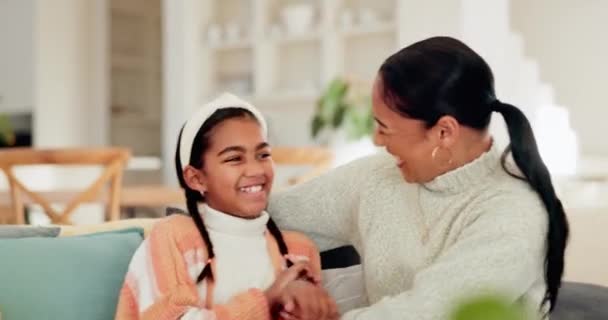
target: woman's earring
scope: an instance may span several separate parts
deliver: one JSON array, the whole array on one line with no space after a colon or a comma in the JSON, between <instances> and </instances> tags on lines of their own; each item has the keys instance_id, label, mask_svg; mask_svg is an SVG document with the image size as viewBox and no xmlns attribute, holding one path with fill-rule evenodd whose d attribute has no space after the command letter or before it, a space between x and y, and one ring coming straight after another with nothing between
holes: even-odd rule
<instances>
[{"instance_id":1,"label":"woman's earring","mask_svg":"<svg viewBox=\"0 0 608 320\"><path fill-rule=\"evenodd\" d=\"M431 156L433 161L439 164L440 167L445 168L449 167L453 162L453 156L451 151L447 148L441 148L437 145L433 150ZM443 149L447 151L447 154L441 155L439 152L440 149Z\"/></svg>"}]
</instances>

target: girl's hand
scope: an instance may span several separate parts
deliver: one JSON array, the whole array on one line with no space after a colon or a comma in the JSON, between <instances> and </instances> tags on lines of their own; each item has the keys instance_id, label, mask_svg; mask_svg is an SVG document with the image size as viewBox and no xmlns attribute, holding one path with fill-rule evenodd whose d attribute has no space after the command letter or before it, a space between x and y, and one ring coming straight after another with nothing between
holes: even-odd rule
<instances>
[{"instance_id":1,"label":"girl's hand","mask_svg":"<svg viewBox=\"0 0 608 320\"><path fill-rule=\"evenodd\" d=\"M311 265L306 261L301 261L296 263L292 266L284 271L276 278L274 282L269 288L265 290L265 294L271 310L276 310L281 308L280 299L287 285L297 279L304 278L313 278Z\"/></svg>"},{"instance_id":2,"label":"girl's hand","mask_svg":"<svg viewBox=\"0 0 608 320\"><path fill-rule=\"evenodd\" d=\"M308 281L300 280L294 280L285 287L283 293L278 301L283 307L279 314L282 319L287 320L334 320L339 319L339 314L335 302L323 288Z\"/></svg>"}]
</instances>

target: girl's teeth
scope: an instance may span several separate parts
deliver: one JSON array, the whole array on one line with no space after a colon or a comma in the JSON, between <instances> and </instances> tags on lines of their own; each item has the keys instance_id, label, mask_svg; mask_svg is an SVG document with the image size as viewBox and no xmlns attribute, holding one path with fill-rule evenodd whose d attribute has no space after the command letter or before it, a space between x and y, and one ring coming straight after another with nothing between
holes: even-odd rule
<instances>
[{"instance_id":1,"label":"girl's teeth","mask_svg":"<svg viewBox=\"0 0 608 320\"><path fill-rule=\"evenodd\" d=\"M254 186L243 188L241 188L241 191L248 193L252 193L259 192L262 190L262 186L260 185L256 185L258 186Z\"/></svg>"}]
</instances>

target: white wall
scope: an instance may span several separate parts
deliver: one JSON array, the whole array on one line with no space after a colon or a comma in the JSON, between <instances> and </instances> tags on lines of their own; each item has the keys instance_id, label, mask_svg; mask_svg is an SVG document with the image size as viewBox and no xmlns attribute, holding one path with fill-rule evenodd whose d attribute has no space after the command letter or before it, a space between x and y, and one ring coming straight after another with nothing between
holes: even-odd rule
<instances>
[{"instance_id":1,"label":"white wall","mask_svg":"<svg viewBox=\"0 0 608 320\"><path fill-rule=\"evenodd\" d=\"M57 0L53 1L37 0L35 9L34 56L34 94L35 98L34 117L34 145L46 147L58 147L97 144L102 144L105 137L103 133L107 127L104 112L106 98L106 77L103 58L106 53L100 28L104 26L103 20L102 0L91 1L71 0Z\"/></svg>"},{"instance_id":2,"label":"white wall","mask_svg":"<svg viewBox=\"0 0 608 320\"><path fill-rule=\"evenodd\" d=\"M196 0L162 0L163 20L163 94L162 150L163 176L165 183L178 184L174 172L174 157L177 139L181 127L190 114L194 111L200 100L200 78L202 71L200 49L200 40L199 36L201 28L199 15L203 13L202 6L202 1Z\"/></svg>"},{"instance_id":3,"label":"white wall","mask_svg":"<svg viewBox=\"0 0 608 320\"><path fill-rule=\"evenodd\" d=\"M35 5L34 0L1 0L0 5L0 41L1 45L0 56L0 112L19 113L27 113L31 111L34 102L32 86L33 78L33 52L34 18L32 13Z\"/></svg>"},{"instance_id":4,"label":"white wall","mask_svg":"<svg viewBox=\"0 0 608 320\"><path fill-rule=\"evenodd\" d=\"M579 135L579 141L583 155L597 155L608 156L608 139L606 139L604 130L608 116L608 35L608 0L596 0L575 1L567 0L511 0L512 18L512 28L523 36L525 43L525 53L539 63L541 78L552 85L556 93L557 103L568 108L570 112L572 125Z\"/></svg>"},{"instance_id":5,"label":"white wall","mask_svg":"<svg viewBox=\"0 0 608 320\"><path fill-rule=\"evenodd\" d=\"M401 0L398 12L399 17L398 19L400 31L400 35L399 44L403 47L432 36L436 36L440 35L457 37L460 33L460 27L461 19L460 15L461 1L427 0L423 1L419 0Z\"/></svg>"}]
</instances>

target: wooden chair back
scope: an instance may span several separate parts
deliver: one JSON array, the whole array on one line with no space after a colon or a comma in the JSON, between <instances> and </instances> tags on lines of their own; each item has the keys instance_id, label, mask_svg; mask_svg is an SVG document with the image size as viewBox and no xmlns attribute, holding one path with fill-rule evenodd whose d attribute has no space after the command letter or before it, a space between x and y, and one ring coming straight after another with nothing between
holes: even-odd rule
<instances>
[{"instance_id":1,"label":"wooden chair back","mask_svg":"<svg viewBox=\"0 0 608 320\"><path fill-rule=\"evenodd\" d=\"M118 220L120 216L120 198L123 170L130 156L129 148L88 148L66 149L49 149L45 150L29 148L12 148L10 149L0 150L0 168L5 174L9 183L13 212L14 216L13 221L17 224L25 224L25 204L22 195L29 197L31 201L41 206L53 224L70 224L70 216L79 205L83 203L98 200L104 186L109 182L109 196L106 220ZM14 168L29 165L99 165L104 168L101 174L90 186L70 200L61 212L52 207L51 202L35 191L31 189L15 175Z\"/></svg>"},{"instance_id":2,"label":"wooden chair back","mask_svg":"<svg viewBox=\"0 0 608 320\"><path fill-rule=\"evenodd\" d=\"M310 170L303 174L290 178L288 182L289 185L294 185L303 182L321 174L330 168L333 158L333 154L328 149L320 147L272 147L272 157L276 165L311 166Z\"/></svg>"}]
</instances>

